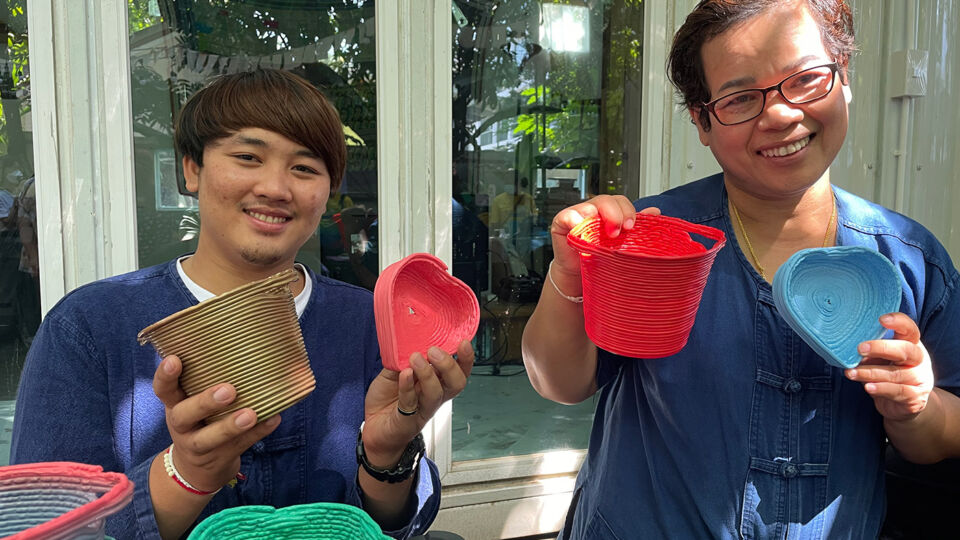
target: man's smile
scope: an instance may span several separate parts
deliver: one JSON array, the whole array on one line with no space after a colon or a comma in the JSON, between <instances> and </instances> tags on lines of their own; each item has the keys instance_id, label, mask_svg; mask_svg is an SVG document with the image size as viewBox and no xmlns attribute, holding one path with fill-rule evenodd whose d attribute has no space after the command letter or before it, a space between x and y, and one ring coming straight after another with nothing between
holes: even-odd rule
<instances>
[{"instance_id":1,"label":"man's smile","mask_svg":"<svg viewBox=\"0 0 960 540\"><path fill-rule=\"evenodd\" d=\"M270 215L255 211L251 210L245 210L244 212L248 215L258 220L266 223L275 224L284 223L292 218L286 216L278 215Z\"/></svg>"}]
</instances>

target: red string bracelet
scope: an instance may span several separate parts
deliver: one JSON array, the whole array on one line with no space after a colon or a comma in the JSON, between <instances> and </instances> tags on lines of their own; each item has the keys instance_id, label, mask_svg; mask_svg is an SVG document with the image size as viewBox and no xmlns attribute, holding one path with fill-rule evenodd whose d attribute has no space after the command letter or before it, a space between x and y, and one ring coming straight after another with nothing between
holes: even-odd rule
<instances>
[{"instance_id":1,"label":"red string bracelet","mask_svg":"<svg viewBox=\"0 0 960 540\"><path fill-rule=\"evenodd\" d=\"M186 490L194 494L203 496L215 494L220 491L220 489L213 491L205 491L198 489L190 484L177 470L174 465L172 455L173 445L172 443L164 453L164 464L167 474L179 485Z\"/></svg>"}]
</instances>

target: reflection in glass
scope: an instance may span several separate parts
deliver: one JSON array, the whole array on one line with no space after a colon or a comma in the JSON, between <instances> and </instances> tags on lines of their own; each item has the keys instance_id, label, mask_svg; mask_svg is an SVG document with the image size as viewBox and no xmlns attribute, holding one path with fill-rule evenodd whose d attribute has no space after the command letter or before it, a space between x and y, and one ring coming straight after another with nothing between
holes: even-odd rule
<instances>
[{"instance_id":1,"label":"reflection in glass","mask_svg":"<svg viewBox=\"0 0 960 540\"><path fill-rule=\"evenodd\" d=\"M453 419L453 458L457 461L586 448L593 412L593 402L571 407L548 402L534 392L524 371L520 350L521 335L542 288L548 265L553 257L549 226L557 211L598 194L637 193L638 171L642 9L640 0L565 1L515 0L508 2L457 2L465 19L454 28L453 103L453 273L474 289L481 304L481 326L475 341L477 364L466 390L455 401Z\"/></svg>"},{"instance_id":2,"label":"reflection in glass","mask_svg":"<svg viewBox=\"0 0 960 540\"><path fill-rule=\"evenodd\" d=\"M28 59L28 32L25 0L7 0L0 3L0 27L5 29L4 46L0 47L0 466L8 464L15 394L26 354L40 321L40 298L36 198L31 121L31 101Z\"/></svg>"},{"instance_id":3,"label":"reflection in glass","mask_svg":"<svg viewBox=\"0 0 960 540\"><path fill-rule=\"evenodd\" d=\"M377 233L376 118L374 7L370 0L247 0L240 3L226 0L129 0L132 96L135 150L139 263L141 267L160 263L195 250L199 218L194 199L185 189L179 157L172 146L172 122L183 103L209 79L221 74L266 67L290 70L312 82L332 100L340 112L348 147L347 169L339 193L332 193L321 225L297 257L315 271L372 289L378 272Z\"/></svg>"}]
</instances>

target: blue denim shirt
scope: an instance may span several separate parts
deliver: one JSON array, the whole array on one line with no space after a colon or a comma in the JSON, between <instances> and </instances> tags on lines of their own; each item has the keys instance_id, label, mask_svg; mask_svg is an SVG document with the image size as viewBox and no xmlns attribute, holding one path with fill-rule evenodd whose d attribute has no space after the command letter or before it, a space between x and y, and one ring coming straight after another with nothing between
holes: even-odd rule
<instances>
[{"instance_id":1,"label":"blue denim shirt","mask_svg":"<svg viewBox=\"0 0 960 540\"><path fill-rule=\"evenodd\" d=\"M791 330L775 309L770 285L754 270L736 244L721 174L636 202L636 207L660 206L662 213L724 230L729 244L717 254L687 346L673 357L650 360L631 359L599 352L597 379L600 388L588 456L577 479L577 503L569 538L586 540L676 538L722 538L859 539L876 538L884 515L884 431L881 418L861 384L846 380L841 370L829 366ZM936 384L956 393L960 386L960 306L956 294L958 275L944 249L926 229L909 219L835 188L838 211L837 245L862 245L881 251L903 274L901 311L918 322L923 341L933 359Z\"/></svg>"},{"instance_id":2,"label":"blue denim shirt","mask_svg":"<svg viewBox=\"0 0 960 540\"><path fill-rule=\"evenodd\" d=\"M123 472L136 484L133 502L108 520L106 534L118 538L159 538L149 493L149 468L155 456L170 444L163 406L152 390L152 378L161 359L152 347L137 344L136 334L148 325L197 302L176 273L176 260L80 287L64 297L44 318L26 360L18 395L10 462L71 461L102 465L105 470ZM370 292L363 289L311 274L313 293L299 321L317 386L305 400L283 412L279 428L241 455L241 471L247 479L220 491L205 508L199 520L225 508L255 504L278 507L313 502L340 502L362 507L356 476L355 446L358 429L364 415L364 399L367 387L381 368ZM415 513L403 529L388 533L402 539L425 532L439 509L440 485L436 466L424 457L415 488Z\"/></svg>"}]
</instances>

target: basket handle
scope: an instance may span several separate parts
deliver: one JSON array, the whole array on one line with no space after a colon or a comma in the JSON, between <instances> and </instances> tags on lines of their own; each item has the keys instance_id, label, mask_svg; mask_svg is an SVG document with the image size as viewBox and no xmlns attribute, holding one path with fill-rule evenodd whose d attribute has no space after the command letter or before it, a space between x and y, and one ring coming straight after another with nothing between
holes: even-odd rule
<instances>
[{"instance_id":1,"label":"basket handle","mask_svg":"<svg viewBox=\"0 0 960 540\"><path fill-rule=\"evenodd\" d=\"M685 222L684 228L686 232L696 234L715 241L715 245L709 249L711 250L725 244L725 235L723 231L716 228L694 223Z\"/></svg>"},{"instance_id":2,"label":"basket handle","mask_svg":"<svg viewBox=\"0 0 960 540\"><path fill-rule=\"evenodd\" d=\"M676 225L681 230L689 234L693 233L714 241L714 245L706 251L708 252L720 249L725 243L725 235L722 230L704 225L689 222L683 219L665 215L652 216L636 212L636 219L640 220L647 216L651 218L668 220ZM601 254L614 253L611 249L602 247L597 243L586 242L579 233L600 218L594 217L584 221L573 228L567 235L567 243L579 252L589 254Z\"/></svg>"}]
</instances>

